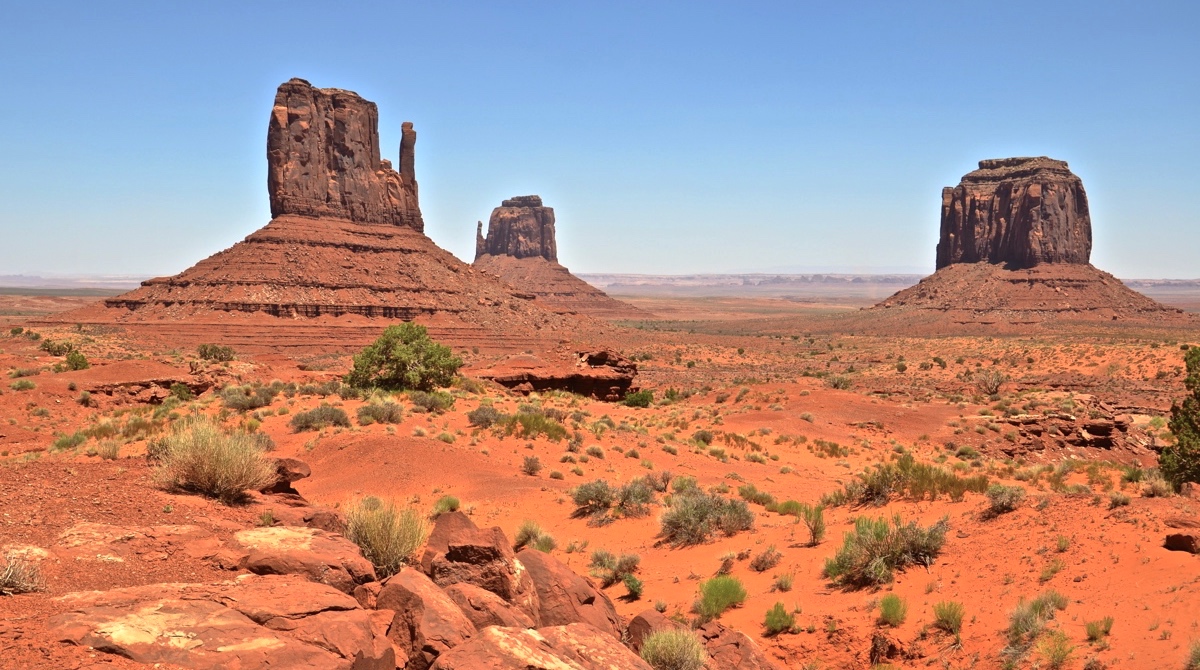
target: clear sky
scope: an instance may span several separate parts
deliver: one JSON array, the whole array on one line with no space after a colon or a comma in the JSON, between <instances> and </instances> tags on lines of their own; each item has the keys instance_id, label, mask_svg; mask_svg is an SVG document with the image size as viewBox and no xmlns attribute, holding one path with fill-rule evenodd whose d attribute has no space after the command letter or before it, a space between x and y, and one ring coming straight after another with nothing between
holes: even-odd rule
<instances>
[{"instance_id":1,"label":"clear sky","mask_svg":"<svg viewBox=\"0 0 1200 670\"><path fill-rule=\"evenodd\" d=\"M466 261L473 256L475 224L505 197L536 193L557 210L560 260L574 271L666 273L839 269L924 271L933 267L942 186L954 184L982 158L1043 154L1068 161L1088 189L1094 223L1094 264L1121 277L1200 277L1200 3L1194 2L659 2L509 1L471 2L5 2L0 38L0 274L173 274L268 223L264 137L276 86L291 77L355 91L379 104L384 156L396 160L401 121L412 120L418 132L417 174L428 235Z\"/></svg>"}]
</instances>

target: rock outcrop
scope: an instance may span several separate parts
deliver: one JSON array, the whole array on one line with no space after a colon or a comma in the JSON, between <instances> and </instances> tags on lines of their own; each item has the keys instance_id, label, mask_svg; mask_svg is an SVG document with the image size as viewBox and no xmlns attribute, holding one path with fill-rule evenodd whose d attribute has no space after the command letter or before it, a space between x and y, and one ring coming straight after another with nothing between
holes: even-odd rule
<instances>
[{"instance_id":1,"label":"rock outcrop","mask_svg":"<svg viewBox=\"0 0 1200 670\"><path fill-rule=\"evenodd\" d=\"M486 255L505 256L516 258L528 258L539 257L551 262L557 263L557 253L554 209L544 206L540 195L516 196L502 202L501 206L494 209L489 220L486 239L482 233L482 221L477 224L476 260Z\"/></svg>"},{"instance_id":2,"label":"rock outcrop","mask_svg":"<svg viewBox=\"0 0 1200 670\"><path fill-rule=\"evenodd\" d=\"M647 316L642 311L615 299L571 274L569 270L558 263L554 209L544 206L539 195L512 197L493 210L485 238L482 221L477 224L475 267L497 277L547 309L563 314L585 314L605 318L637 318Z\"/></svg>"},{"instance_id":3,"label":"rock outcrop","mask_svg":"<svg viewBox=\"0 0 1200 670\"><path fill-rule=\"evenodd\" d=\"M1088 264L1092 243L1091 223L1087 198L1081 180L1069 170L1066 162L1043 157L981 160L978 169L965 175L958 186L943 188L940 237L937 249L937 269L957 263L987 262L1004 264L1010 269L1030 268L1043 263Z\"/></svg>"},{"instance_id":4,"label":"rock outcrop","mask_svg":"<svg viewBox=\"0 0 1200 670\"><path fill-rule=\"evenodd\" d=\"M422 232L424 226L419 207L414 165L415 132L411 122L403 122L399 160L400 172L393 170L390 161L381 158L377 106L351 91L316 88L303 79L293 78L278 88L269 123L267 147L269 192L272 218L288 215L343 219L356 222L401 225Z\"/></svg>"},{"instance_id":5,"label":"rock outcrop","mask_svg":"<svg viewBox=\"0 0 1200 670\"><path fill-rule=\"evenodd\" d=\"M540 307L532 294L516 290L488 273L479 272L437 246L424 234L413 169L416 132L404 124L398 172L380 156L377 107L351 91L316 88L296 78L279 86L268 127L268 188L273 218L269 224L227 250L218 253L175 276L148 280L138 289L74 311L50 317L45 323L95 324L155 336L176 346L218 341L241 350L340 350L372 341L383 327L399 320L421 322L434 337L454 345L506 350L555 347L567 333L589 325Z\"/></svg>"},{"instance_id":6,"label":"rock outcrop","mask_svg":"<svg viewBox=\"0 0 1200 670\"><path fill-rule=\"evenodd\" d=\"M623 399L628 392L638 390L635 386L638 371L635 363L610 350L600 350L591 352L578 352L573 364L550 364L535 356L527 354L511 355L487 367L471 369L472 376L493 381L509 389L525 394L550 390L562 390L607 401L617 401Z\"/></svg>"}]
</instances>

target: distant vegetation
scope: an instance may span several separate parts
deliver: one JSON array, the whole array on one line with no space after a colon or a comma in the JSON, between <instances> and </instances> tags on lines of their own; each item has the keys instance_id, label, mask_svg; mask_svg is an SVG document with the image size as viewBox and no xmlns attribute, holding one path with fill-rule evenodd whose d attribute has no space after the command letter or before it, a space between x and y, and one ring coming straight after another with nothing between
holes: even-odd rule
<instances>
[{"instance_id":1,"label":"distant vegetation","mask_svg":"<svg viewBox=\"0 0 1200 670\"><path fill-rule=\"evenodd\" d=\"M234 350L230 347L211 344L201 344L197 349L197 354L201 359L219 362L228 362L234 360L235 354Z\"/></svg>"}]
</instances>

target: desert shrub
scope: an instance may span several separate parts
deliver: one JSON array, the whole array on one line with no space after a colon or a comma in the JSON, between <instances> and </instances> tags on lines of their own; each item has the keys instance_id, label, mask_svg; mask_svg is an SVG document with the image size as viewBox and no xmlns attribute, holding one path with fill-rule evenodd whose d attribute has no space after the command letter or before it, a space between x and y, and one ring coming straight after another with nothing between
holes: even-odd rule
<instances>
[{"instance_id":1,"label":"desert shrub","mask_svg":"<svg viewBox=\"0 0 1200 670\"><path fill-rule=\"evenodd\" d=\"M444 495L435 502L431 516L436 517L445 513L457 511L460 507L460 501L457 497L450 495Z\"/></svg>"},{"instance_id":2,"label":"desert shrub","mask_svg":"<svg viewBox=\"0 0 1200 670\"><path fill-rule=\"evenodd\" d=\"M64 434L55 439L51 448L55 451L59 451L69 449L73 449L83 444L89 438L83 431L78 431L72 434Z\"/></svg>"},{"instance_id":3,"label":"desert shrub","mask_svg":"<svg viewBox=\"0 0 1200 670\"><path fill-rule=\"evenodd\" d=\"M603 449L597 445L593 445L588 447L585 453L589 456L601 459L604 459L605 453Z\"/></svg>"},{"instance_id":4,"label":"desert shrub","mask_svg":"<svg viewBox=\"0 0 1200 670\"><path fill-rule=\"evenodd\" d=\"M1010 616L1010 622L1006 633L1009 644L1007 655L1016 656L1023 654L1036 640L1045 629L1047 622L1054 618L1057 611L1065 608L1067 604L1066 598L1057 592L1052 590L1046 592L1029 602L1022 598Z\"/></svg>"},{"instance_id":5,"label":"desert shrub","mask_svg":"<svg viewBox=\"0 0 1200 670\"><path fill-rule=\"evenodd\" d=\"M1086 622L1085 629L1088 641L1098 641L1110 634L1114 621L1113 617L1108 616L1099 620Z\"/></svg>"},{"instance_id":6,"label":"desert shrub","mask_svg":"<svg viewBox=\"0 0 1200 670\"><path fill-rule=\"evenodd\" d=\"M1024 488L1017 486L1007 486L999 484L993 484L987 490L986 494L989 500L988 514L994 516L1014 511L1025 498L1026 492Z\"/></svg>"},{"instance_id":7,"label":"desert shrub","mask_svg":"<svg viewBox=\"0 0 1200 670\"><path fill-rule=\"evenodd\" d=\"M695 432L692 437L692 440L697 443L705 445L710 445L714 439L714 435L711 431L702 429Z\"/></svg>"},{"instance_id":8,"label":"desert shrub","mask_svg":"<svg viewBox=\"0 0 1200 670\"><path fill-rule=\"evenodd\" d=\"M619 556L605 550L597 550L592 553L589 567L593 576L600 580L603 589L624 580L626 576L634 574L640 566L640 556L636 554L623 554Z\"/></svg>"},{"instance_id":9,"label":"desert shrub","mask_svg":"<svg viewBox=\"0 0 1200 670\"><path fill-rule=\"evenodd\" d=\"M413 508L400 508L390 501L386 502L374 497L365 497L346 510L346 537L362 548L364 556L374 565L380 578L396 574L405 565L415 562L417 552L424 544L429 531L426 521Z\"/></svg>"},{"instance_id":10,"label":"desert shrub","mask_svg":"<svg viewBox=\"0 0 1200 670\"><path fill-rule=\"evenodd\" d=\"M409 400L414 404L414 411L420 411L440 414L452 408L455 400L451 394L440 391L429 392L421 391L412 391L408 393Z\"/></svg>"},{"instance_id":11,"label":"desert shrub","mask_svg":"<svg viewBox=\"0 0 1200 670\"><path fill-rule=\"evenodd\" d=\"M728 609L742 604L748 595L741 582L735 577L727 575L719 575L700 583L700 596L694 605L694 610L703 619L709 620L718 617Z\"/></svg>"},{"instance_id":12,"label":"desert shrub","mask_svg":"<svg viewBox=\"0 0 1200 670\"><path fill-rule=\"evenodd\" d=\"M1190 347L1185 354L1186 377L1185 384L1188 394L1179 402L1173 404L1168 426L1175 439L1175 444L1165 447L1160 456L1160 468L1164 478L1177 488L1185 482L1200 482L1200 347Z\"/></svg>"},{"instance_id":13,"label":"desert shrub","mask_svg":"<svg viewBox=\"0 0 1200 670\"><path fill-rule=\"evenodd\" d=\"M895 594L888 594L882 597L879 603L880 614L878 619L883 623L893 627L898 626L904 622L907 614L907 604L902 598Z\"/></svg>"},{"instance_id":14,"label":"desert shrub","mask_svg":"<svg viewBox=\"0 0 1200 670\"><path fill-rule=\"evenodd\" d=\"M848 376L838 375L828 377L827 383L831 388L841 390L848 390L851 386L851 380Z\"/></svg>"},{"instance_id":15,"label":"desert shrub","mask_svg":"<svg viewBox=\"0 0 1200 670\"><path fill-rule=\"evenodd\" d=\"M170 435L165 438L156 477L165 488L194 491L227 503L238 501L247 490L257 490L275 482L275 465L264 457L253 437L243 432L228 433L210 419L198 417L189 421L178 423Z\"/></svg>"},{"instance_id":16,"label":"desert shrub","mask_svg":"<svg viewBox=\"0 0 1200 670\"><path fill-rule=\"evenodd\" d=\"M1185 670L1200 670L1200 641L1196 641L1191 644L1188 657L1185 663Z\"/></svg>"},{"instance_id":17,"label":"desert shrub","mask_svg":"<svg viewBox=\"0 0 1200 670\"><path fill-rule=\"evenodd\" d=\"M953 601L944 601L934 604L933 609L935 619L934 626L943 630L948 633L956 635L960 633L965 612L964 606L960 603Z\"/></svg>"},{"instance_id":18,"label":"desert shrub","mask_svg":"<svg viewBox=\"0 0 1200 670\"><path fill-rule=\"evenodd\" d=\"M644 639L640 654L643 660L655 670L702 670L708 659L708 655L702 643L690 629L668 629L652 633Z\"/></svg>"},{"instance_id":19,"label":"desert shrub","mask_svg":"<svg viewBox=\"0 0 1200 670\"><path fill-rule=\"evenodd\" d=\"M20 378L40 375L42 371L40 368L15 368L10 371L9 376L13 378Z\"/></svg>"},{"instance_id":20,"label":"desert shrub","mask_svg":"<svg viewBox=\"0 0 1200 670\"><path fill-rule=\"evenodd\" d=\"M119 457L120 447L120 443L114 440L106 440L98 445L96 451L100 458L104 460L115 460Z\"/></svg>"},{"instance_id":21,"label":"desert shrub","mask_svg":"<svg viewBox=\"0 0 1200 670\"><path fill-rule=\"evenodd\" d=\"M463 365L462 359L455 357L449 348L430 339L425 327L409 322L388 327L376 341L354 356L353 370L344 378L347 384L356 388L380 388L392 390L415 390L428 391L450 385L459 368Z\"/></svg>"},{"instance_id":22,"label":"desert shrub","mask_svg":"<svg viewBox=\"0 0 1200 670\"><path fill-rule=\"evenodd\" d=\"M1111 491L1109 498L1109 508L1114 509L1118 507L1126 506L1131 503L1131 497L1128 495L1119 491Z\"/></svg>"},{"instance_id":23,"label":"desert shrub","mask_svg":"<svg viewBox=\"0 0 1200 670\"><path fill-rule=\"evenodd\" d=\"M606 513L614 505L616 498L616 494L612 487L604 480L597 480L577 486L571 493L572 499L576 506L573 516L578 517L598 516Z\"/></svg>"},{"instance_id":24,"label":"desert shrub","mask_svg":"<svg viewBox=\"0 0 1200 670\"><path fill-rule=\"evenodd\" d=\"M44 590L45 584L38 564L23 557L10 554L4 558L0 568L0 595L16 595Z\"/></svg>"},{"instance_id":25,"label":"desert shrub","mask_svg":"<svg viewBox=\"0 0 1200 670\"><path fill-rule=\"evenodd\" d=\"M197 349L197 354L201 359L222 362L228 362L233 360L235 356L234 350L230 347L211 344L201 344Z\"/></svg>"},{"instance_id":26,"label":"desert shrub","mask_svg":"<svg viewBox=\"0 0 1200 670\"><path fill-rule=\"evenodd\" d=\"M770 494L764 491L760 491L752 484L746 484L738 487L738 493L740 497L750 503L766 506L772 505L775 501L774 497Z\"/></svg>"},{"instance_id":27,"label":"desert shrub","mask_svg":"<svg viewBox=\"0 0 1200 670\"><path fill-rule=\"evenodd\" d=\"M551 537L535 522L531 520L526 520L521 523L514 537L514 550L518 551L523 548L528 547L534 548L547 553L557 545ZM549 540L542 540L542 538L549 538ZM539 540L542 544L539 548ZM542 547L550 547L547 549Z\"/></svg>"},{"instance_id":28,"label":"desert shrub","mask_svg":"<svg viewBox=\"0 0 1200 670\"><path fill-rule=\"evenodd\" d=\"M703 543L719 531L731 536L752 526L754 517L744 501L727 499L695 489L691 489L686 492L677 492L672 498L670 507L662 516L660 523L660 536L673 546L685 546Z\"/></svg>"},{"instance_id":29,"label":"desert shrub","mask_svg":"<svg viewBox=\"0 0 1200 670\"><path fill-rule=\"evenodd\" d=\"M305 412L300 412L292 416L289 424L293 431L299 432L319 430L331 426L350 427L350 422L345 410L326 404Z\"/></svg>"},{"instance_id":30,"label":"desert shrub","mask_svg":"<svg viewBox=\"0 0 1200 670\"><path fill-rule=\"evenodd\" d=\"M764 572L778 565L782 559L782 554L776 549L774 545L769 545L765 550L754 557L750 563L750 568L757 572Z\"/></svg>"},{"instance_id":31,"label":"desert shrub","mask_svg":"<svg viewBox=\"0 0 1200 670\"><path fill-rule=\"evenodd\" d=\"M646 516L649 512L649 505L655 501L655 489L643 478L630 481L616 490L614 507L616 512L625 517L639 517Z\"/></svg>"},{"instance_id":32,"label":"desert shrub","mask_svg":"<svg viewBox=\"0 0 1200 670\"><path fill-rule=\"evenodd\" d=\"M823 513L824 509L824 505L815 505L815 506L804 504L799 511L798 517L805 525L809 531L810 538L809 543L810 546L816 546L823 540L826 530L826 526Z\"/></svg>"},{"instance_id":33,"label":"desert shrub","mask_svg":"<svg viewBox=\"0 0 1200 670\"><path fill-rule=\"evenodd\" d=\"M531 547L536 550L543 553L550 553L557 548L557 541L550 535L544 532L532 541Z\"/></svg>"},{"instance_id":34,"label":"desert shrub","mask_svg":"<svg viewBox=\"0 0 1200 670\"><path fill-rule=\"evenodd\" d=\"M904 524L898 515L890 525L886 518L871 519L863 516L856 520L855 529L845 535L843 545L832 558L826 559L823 574L835 582L847 587L875 586L891 582L894 571L913 565L931 565L943 546L948 526L946 518L926 529L913 522Z\"/></svg>"},{"instance_id":35,"label":"desert shrub","mask_svg":"<svg viewBox=\"0 0 1200 670\"><path fill-rule=\"evenodd\" d=\"M490 404L482 404L474 410L467 412L467 417L470 425L482 428L488 428L495 424L504 420L506 416Z\"/></svg>"},{"instance_id":36,"label":"desert shrub","mask_svg":"<svg viewBox=\"0 0 1200 670\"><path fill-rule=\"evenodd\" d=\"M627 574L622 581L627 591L627 599L632 601L640 599L643 593L644 585L642 581L633 574Z\"/></svg>"},{"instance_id":37,"label":"desert shrub","mask_svg":"<svg viewBox=\"0 0 1200 670\"><path fill-rule=\"evenodd\" d=\"M58 342L47 339L41 343L40 348L52 356L65 356L75 350L74 344L67 342Z\"/></svg>"},{"instance_id":38,"label":"desert shrub","mask_svg":"<svg viewBox=\"0 0 1200 670\"><path fill-rule=\"evenodd\" d=\"M848 504L880 506L887 503L893 496L904 496L914 500L923 500L927 497L932 501L944 495L953 500L961 500L967 491L982 493L988 488L988 478L983 475L960 477L952 472L931 464L917 462L910 453L905 453L893 462L881 464L858 475L858 479L847 484L843 490L823 497L823 502L833 506Z\"/></svg>"},{"instance_id":39,"label":"desert shrub","mask_svg":"<svg viewBox=\"0 0 1200 670\"><path fill-rule=\"evenodd\" d=\"M1003 385L1007 381L1007 377L1001 372L993 369L979 371L974 373L972 377L978 390L983 394L989 396L998 394Z\"/></svg>"},{"instance_id":40,"label":"desert shrub","mask_svg":"<svg viewBox=\"0 0 1200 670\"><path fill-rule=\"evenodd\" d=\"M258 385L246 385L244 386L230 386L220 390L219 395L226 407L239 411L246 411L260 408L270 405L278 393L278 389L272 386Z\"/></svg>"},{"instance_id":41,"label":"desert shrub","mask_svg":"<svg viewBox=\"0 0 1200 670\"><path fill-rule=\"evenodd\" d=\"M82 352L76 351L71 351L66 355L65 364L68 369L73 371L86 369L90 368L90 364L86 357Z\"/></svg>"},{"instance_id":42,"label":"desert shrub","mask_svg":"<svg viewBox=\"0 0 1200 670\"><path fill-rule=\"evenodd\" d=\"M524 457L521 470L524 474L531 476L535 476L542 470L543 466L537 456L532 455L528 455Z\"/></svg>"},{"instance_id":43,"label":"desert shrub","mask_svg":"<svg viewBox=\"0 0 1200 670\"><path fill-rule=\"evenodd\" d=\"M362 406L357 411L357 419L360 425L366 426L373 423L390 424L396 424L401 422L403 417L403 410L400 404L392 402L383 402L381 403L374 403Z\"/></svg>"},{"instance_id":44,"label":"desert shrub","mask_svg":"<svg viewBox=\"0 0 1200 670\"><path fill-rule=\"evenodd\" d=\"M514 434L525 439L534 439L540 435L544 435L553 442L558 442L567 436L568 432L565 426L552 417L542 413L533 413L521 411L505 419L505 428L508 434Z\"/></svg>"},{"instance_id":45,"label":"desert shrub","mask_svg":"<svg viewBox=\"0 0 1200 670\"><path fill-rule=\"evenodd\" d=\"M772 589L782 592L787 592L791 590L794 582L794 576L790 573L786 573L777 576L772 585Z\"/></svg>"},{"instance_id":46,"label":"desert shrub","mask_svg":"<svg viewBox=\"0 0 1200 670\"><path fill-rule=\"evenodd\" d=\"M172 397L182 402L190 401L195 398L195 395L187 385L178 382L171 385L169 391Z\"/></svg>"},{"instance_id":47,"label":"desert shrub","mask_svg":"<svg viewBox=\"0 0 1200 670\"><path fill-rule=\"evenodd\" d=\"M627 393L621 403L630 407L647 408L653 403L653 391L647 389L643 389L638 391Z\"/></svg>"},{"instance_id":48,"label":"desert shrub","mask_svg":"<svg viewBox=\"0 0 1200 670\"><path fill-rule=\"evenodd\" d=\"M764 625L767 635L772 636L789 631L795 626L795 617L785 607L782 602L778 602L768 610L765 616Z\"/></svg>"},{"instance_id":49,"label":"desert shrub","mask_svg":"<svg viewBox=\"0 0 1200 670\"><path fill-rule=\"evenodd\" d=\"M18 379L18 380L10 384L10 389L16 391L24 391L31 390L36 388L36 384L32 381L28 379Z\"/></svg>"},{"instance_id":50,"label":"desert shrub","mask_svg":"<svg viewBox=\"0 0 1200 670\"><path fill-rule=\"evenodd\" d=\"M1049 669L1054 670L1064 667L1072 655L1074 648L1066 634L1060 631L1053 631L1042 639L1038 646L1039 650L1045 659Z\"/></svg>"}]
</instances>

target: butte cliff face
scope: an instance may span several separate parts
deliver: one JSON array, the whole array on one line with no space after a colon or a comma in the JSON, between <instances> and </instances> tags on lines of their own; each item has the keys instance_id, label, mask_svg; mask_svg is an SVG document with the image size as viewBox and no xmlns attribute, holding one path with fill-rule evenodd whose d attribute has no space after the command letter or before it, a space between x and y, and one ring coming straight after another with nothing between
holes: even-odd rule
<instances>
[{"instance_id":1,"label":"butte cliff face","mask_svg":"<svg viewBox=\"0 0 1200 670\"><path fill-rule=\"evenodd\" d=\"M1023 332L1043 324L1064 321L1108 321L1160 325L1195 325L1191 317L1129 289L1119 280L1089 264L1092 241L1090 213L1083 185L1063 161L1041 157L985 160L956 187L943 189L940 240L937 247L937 271L913 287L900 291L869 310L871 322L866 329L937 333L982 326L989 332Z\"/></svg>"},{"instance_id":2,"label":"butte cliff face","mask_svg":"<svg viewBox=\"0 0 1200 670\"><path fill-rule=\"evenodd\" d=\"M606 318L635 318L647 316L641 310L615 299L571 274L568 269L558 263L554 209L545 206L538 195L509 198L492 211L485 238L482 221L477 224L476 255L474 267L497 277L545 308L563 314L583 314Z\"/></svg>"},{"instance_id":3,"label":"butte cliff face","mask_svg":"<svg viewBox=\"0 0 1200 670\"><path fill-rule=\"evenodd\" d=\"M489 220L486 239L482 233L482 221L477 224L476 260L486 255L526 258L539 257L557 263L557 253L554 209L544 206L539 195L519 196L503 201L501 206L494 209Z\"/></svg>"},{"instance_id":4,"label":"butte cliff face","mask_svg":"<svg viewBox=\"0 0 1200 670\"><path fill-rule=\"evenodd\" d=\"M940 239L937 249L937 269L957 263L985 262L1003 264L1012 269L1030 268L1043 263L1088 264L1092 245L1091 226L1087 197L1080 179L1069 170L1066 162L1043 157L982 160L978 169L965 175L958 186L943 188Z\"/></svg>"},{"instance_id":5,"label":"butte cliff face","mask_svg":"<svg viewBox=\"0 0 1200 670\"><path fill-rule=\"evenodd\" d=\"M378 129L378 110L375 104L350 91L316 88L303 79L293 79L279 86L270 118L267 143L268 187L272 218L288 215L342 219L357 222L399 225L423 231L414 166L415 132L410 122L403 123L398 173L389 161L381 158Z\"/></svg>"},{"instance_id":6,"label":"butte cliff face","mask_svg":"<svg viewBox=\"0 0 1200 670\"><path fill-rule=\"evenodd\" d=\"M460 261L425 237L413 171L415 134L410 123L403 124L398 173L380 156L377 106L348 90L315 88L304 80L293 79L279 86L268 124L268 187L273 219L270 223L230 248L216 254L177 275L149 280L136 290L57 317L69 323L120 325L134 335L147 334L178 344L217 342L241 348L340 350L375 338L382 327L398 320L417 320L443 341L502 351L559 342L568 334L586 338L605 326L588 320L568 318L538 306L535 299Z\"/></svg>"}]
</instances>

